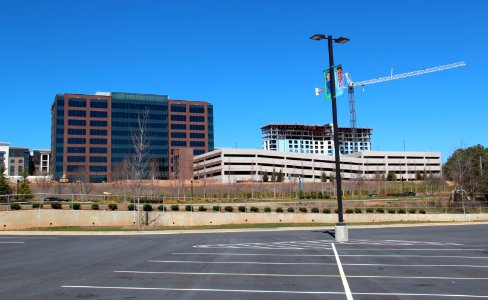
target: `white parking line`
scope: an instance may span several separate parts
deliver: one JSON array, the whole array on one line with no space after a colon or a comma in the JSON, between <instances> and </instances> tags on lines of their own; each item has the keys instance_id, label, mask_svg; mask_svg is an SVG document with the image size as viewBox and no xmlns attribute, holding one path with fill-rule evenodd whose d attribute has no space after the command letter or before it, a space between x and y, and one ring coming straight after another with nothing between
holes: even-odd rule
<instances>
[{"instance_id":1,"label":"white parking line","mask_svg":"<svg viewBox=\"0 0 488 300\"><path fill-rule=\"evenodd\" d=\"M0 241L0 244L22 244L26 242L7 241Z\"/></svg>"},{"instance_id":2,"label":"white parking line","mask_svg":"<svg viewBox=\"0 0 488 300\"><path fill-rule=\"evenodd\" d=\"M223 262L215 261L168 261L154 260L150 260L147 262L162 263L178 263L199 264L247 264L268 265L335 265L337 264L333 263L322 263L312 262L294 263L272 262L255 262L251 261L245 262L235 262L221 261Z\"/></svg>"},{"instance_id":3,"label":"white parking line","mask_svg":"<svg viewBox=\"0 0 488 300\"><path fill-rule=\"evenodd\" d=\"M444 297L463 298L488 298L488 296L484 295L465 295L457 294L459 295L453 294L426 294L406 293L352 293L355 295L364 295L385 296L405 296L416 297L414 296L423 297Z\"/></svg>"},{"instance_id":4,"label":"white parking line","mask_svg":"<svg viewBox=\"0 0 488 300\"><path fill-rule=\"evenodd\" d=\"M335 295L343 295L345 292L317 291L300 291L278 290L243 290L221 289L209 289L197 288L193 289L189 288L168 288L160 287L156 288L142 287L131 287L109 286L60 286L63 288L97 289L133 290L147 290L151 291L157 290L161 291L204 292L250 293L286 294L312 294ZM464 298L479 298L488 299L488 296L482 295L445 294L433 294L399 293L363 293L360 292L351 294L356 295L390 296L433 297L441 297Z\"/></svg>"},{"instance_id":5,"label":"white parking line","mask_svg":"<svg viewBox=\"0 0 488 300\"><path fill-rule=\"evenodd\" d=\"M207 252L189 252L185 253L172 253L172 255L203 255L226 256L266 256L289 257L333 257L336 255L330 254L331 255L323 254L325 255L303 254L274 254L252 253L223 253L215 252L211 253ZM391 255L387 254L383 255L371 254L345 254L340 257L395 257L418 258L452 258L475 259L488 259L488 256L464 256L442 255Z\"/></svg>"},{"instance_id":6,"label":"white parking line","mask_svg":"<svg viewBox=\"0 0 488 300\"><path fill-rule=\"evenodd\" d=\"M334 252L334 253L339 271L343 285L345 292L346 297L348 300L352 300L353 298L344 272L342 267L341 262L335 247L333 242L331 245Z\"/></svg>"},{"instance_id":7,"label":"white parking line","mask_svg":"<svg viewBox=\"0 0 488 300\"><path fill-rule=\"evenodd\" d=\"M177 275L189 275L196 276L194 275L209 276L235 276L278 277L311 277L334 278L339 278L341 275L313 274L280 274L272 273L274 274L258 273L232 273L210 272L180 272L158 271L142 271L122 270L120 271L112 271L115 273L147 274ZM403 276L369 275L349 275L346 277L358 279L367 278L398 279L417 279L440 280L488 280L488 277L441 277L419 276Z\"/></svg>"},{"instance_id":8,"label":"white parking line","mask_svg":"<svg viewBox=\"0 0 488 300\"><path fill-rule=\"evenodd\" d=\"M144 274L158 274L181 275L196 275L209 276L207 275L214 276L253 276L260 277L258 276L267 277L312 277L333 278L338 278L340 275L327 275L305 274L276 274L254 273L249 274L247 273L216 273L214 272L210 273L188 272L175 272L153 271L114 271L114 273L121 273Z\"/></svg>"},{"instance_id":9,"label":"white parking line","mask_svg":"<svg viewBox=\"0 0 488 300\"><path fill-rule=\"evenodd\" d=\"M191 253L172 253L172 255L211 255L220 256L218 255L225 256L269 256L288 257L332 257L335 255L316 255L310 254L312 255L304 254L263 254L243 253L204 253L195 252Z\"/></svg>"},{"instance_id":10,"label":"white parking line","mask_svg":"<svg viewBox=\"0 0 488 300\"><path fill-rule=\"evenodd\" d=\"M130 290L153 290L176 291L189 291L196 292L194 291L209 292L220 292L243 293L265 293L288 294L320 294L339 295L343 295L344 292L318 291L300 291L278 290L243 290L221 289L203 289L193 288L195 289L187 288L157 288L135 287L122 287L100 286L61 286L64 288L74 288L97 289L107 289Z\"/></svg>"}]
</instances>

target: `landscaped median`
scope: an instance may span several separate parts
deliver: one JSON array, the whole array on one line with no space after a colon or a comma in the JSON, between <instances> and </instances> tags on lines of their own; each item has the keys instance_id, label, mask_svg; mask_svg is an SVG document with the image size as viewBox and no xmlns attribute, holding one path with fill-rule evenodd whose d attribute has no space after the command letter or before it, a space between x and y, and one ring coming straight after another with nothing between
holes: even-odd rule
<instances>
[{"instance_id":1,"label":"landscaped median","mask_svg":"<svg viewBox=\"0 0 488 300\"><path fill-rule=\"evenodd\" d=\"M219 225L242 224L333 224L337 222L337 217L336 213L288 212L240 212L234 209L232 212L220 211L139 211L81 210L73 210L40 209L36 210L26 210L4 211L0 212L0 222L1 230L7 230L69 226L91 227L89 226L103 227L145 225L151 227L211 226ZM488 213L471 214L441 213L432 214L428 213L381 213L376 212L370 213L353 213L345 214L345 221L350 224L359 223L416 222L459 222L488 221Z\"/></svg>"}]
</instances>

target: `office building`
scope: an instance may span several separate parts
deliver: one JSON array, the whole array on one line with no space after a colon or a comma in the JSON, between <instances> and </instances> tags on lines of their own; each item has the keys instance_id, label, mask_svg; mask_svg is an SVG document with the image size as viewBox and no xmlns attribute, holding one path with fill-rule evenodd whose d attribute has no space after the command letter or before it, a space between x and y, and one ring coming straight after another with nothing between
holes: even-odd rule
<instances>
[{"instance_id":1,"label":"office building","mask_svg":"<svg viewBox=\"0 0 488 300\"><path fill-rule=\"evenodd\" d=\"M31 155L32 159L33 167L33 171L31 175L40 176L47 176L49 175L50 163L50 150L33 150Z\"/></svg>"},{"instance_id":2,"label":"office building","mask_svg":"<svg viewBox=\"0 0 488 300\"><path fill-rule=\"evenodd\" d=\"M313 154L334 155L334 129L332 123L321 126L315 125L285 124L272 124L261 127L262 133L263 149L265 150ZM372 129L368 128L355 128L339 127L339 148L341 154L349 154L362 151L367 151L371 150L371 141Z\"/></svg>"},{"instance_id":3,"label":"office building","mask_svg":"<svg viewBox=\"0 0 488 300\"><path fill-rule=\"evenodd\" d=\"M244 181L261 181L264 173L283 172L285 181L301 180L311 182L320 182L322 174L335 176L335 160L333 156L318 154L312 154L250 149L227 149L219 149L194 157L194 179L213 179L224 183ZM382 177L386 178L388 172L394 172L399 180L415 180L417 172L431 174L435 178L441 178L442 166L440 152L397 152L375 151L364 151L342 156L340 164L342 179L347 180L369 180Z\"/></svg>"},{"instance_id":4,"label":"office building","mask_svg":"<svg viewBox=\"0 0 488 300\"><path fill-rule=\"evenodd\" d=\"M8 169L8 177L18 177L22 176L24 171L30 172L30 152L28 148L22 147L10 147L9 151L8 162L9 160Z\"/></svg>"},{"instance_id":5,"label":"office building","mask_svg":"<svg viewBox=\"0 0 488 300\"><path fill-rule=\"evenodd\" d=\"M86 180L92 182L106 182L121 174L111 174L124 172L124 176L130 176L124 168L134 156L134 138L143 137L145 158L151 170L144 177L167 179L174 170L171 165L172 155L178 148L193 148L193 153L198 154L213 150L213 108L211 104L201 101L171 100L165 95L159 95L112 92L98 92L94 95L78 94L57 94L51 109L52 119L51 160L50 166L53 179L65 178L72 180Z\"/></svg>"}]
</instances>

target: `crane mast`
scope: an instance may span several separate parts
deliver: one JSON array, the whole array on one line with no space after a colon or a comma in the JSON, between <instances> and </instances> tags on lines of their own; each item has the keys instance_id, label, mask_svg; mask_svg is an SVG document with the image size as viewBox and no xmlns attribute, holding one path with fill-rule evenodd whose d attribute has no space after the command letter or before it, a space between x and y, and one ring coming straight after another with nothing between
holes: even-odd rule
<instances>
[{"instance_id":1,"label":"crane mast","mask_svg":"<svg viewBox=\"0 0 488 300\"><path fill-rule=\"evenodd\" d=\"M454 63L431 68L428 68L420 70L394 75L356 82L352 81L348 73L345 74L348 85L349 104L350 112L350 124L354 143L354 147L357 147L356 142L358 142L357 134L356 119L355 104L354 91L354 87L359 86L363 87L367 85L388 81L411 77L446 70L463 66L466 66L465 61Z\"/></svg>"}]
</instances>

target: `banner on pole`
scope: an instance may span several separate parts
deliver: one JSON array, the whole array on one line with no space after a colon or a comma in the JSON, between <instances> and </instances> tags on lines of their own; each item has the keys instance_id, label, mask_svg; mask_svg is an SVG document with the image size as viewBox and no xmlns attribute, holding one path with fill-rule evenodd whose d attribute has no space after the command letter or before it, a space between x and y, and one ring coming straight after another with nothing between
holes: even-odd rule
<instances>
[{"instance_id":1,"label":"banner on pole","mask_svg":"<svg viewBox=\"0 0 488 300\"><path fill-rule=\"evenodd\" d=\"M342 70L342 65L337 65L339 66L334 67L334 73L335 91L336 97L341 96L344 94L344 88L346 87L344 77L343 68ZM325 98L330 100L331 98L330 74L330 69L328 69L324 71L325 90Z\"/></svg>"}]
</instances>

